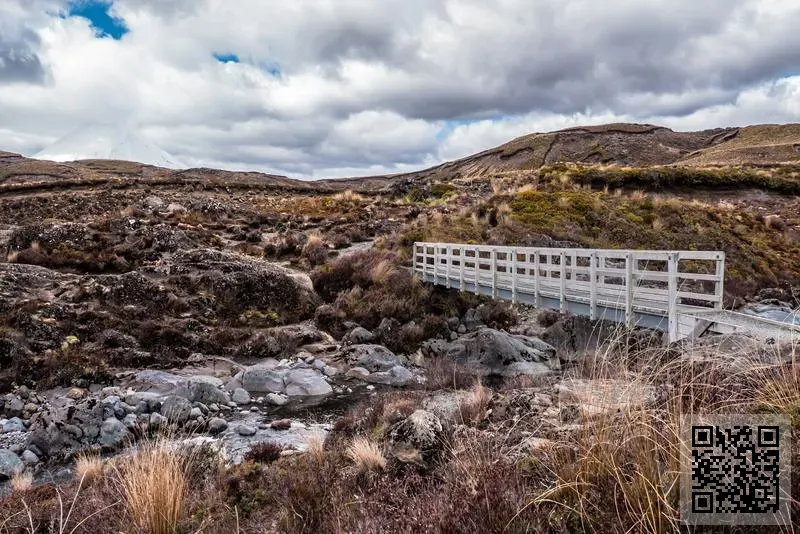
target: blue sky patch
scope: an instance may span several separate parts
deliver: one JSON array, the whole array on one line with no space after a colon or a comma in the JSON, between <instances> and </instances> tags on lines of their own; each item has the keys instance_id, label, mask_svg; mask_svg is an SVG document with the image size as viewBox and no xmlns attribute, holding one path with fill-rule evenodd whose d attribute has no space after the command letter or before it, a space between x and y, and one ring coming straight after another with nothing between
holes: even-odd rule
<instances>
[{"instance_id":1,"label":"blue sky patch","mask_svg":"<svg viewBox=\"0 0 800 534\"><path fill-rule=\"evenodd\" d=\"M67 17L81 17L90 21L92 27L95 31L96 36L101 38L110 37L113 39L118 40L129 31L123 19L114 17L110 14L111 2L100 0L72 0L68 5Z\"/></svg>"},{"instance_id":2,"label":"blue sky patch","mask_svg":"<svg viewBox=\"0 0 800 534\"><path fill-rule=\"evenodd\" d=\"M236 54L230 53L212 53L214 58L221 63L240 63L240 58Z\"/></svg>"}]
</instances>

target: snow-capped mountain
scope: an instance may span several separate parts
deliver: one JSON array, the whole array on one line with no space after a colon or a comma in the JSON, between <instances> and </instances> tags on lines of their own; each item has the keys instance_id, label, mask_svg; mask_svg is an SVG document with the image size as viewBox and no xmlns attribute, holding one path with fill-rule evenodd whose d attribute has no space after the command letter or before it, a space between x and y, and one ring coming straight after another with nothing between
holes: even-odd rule
<instances>
[{"instance_id":1,"label":"snow-capped mountain","mask_svg":"<svg viewBox=\"0 0 800 534\"><path fill-rule=\"evenodd\" d=\"M153 143L147 140L136 131L123 125L107 124L90 124L68 134L33 156L34 158L61 162L88 159L107 159L131 161L162 167L174 169L183 169L187 167L176 158Z\"/></svg>"}]
</instances>

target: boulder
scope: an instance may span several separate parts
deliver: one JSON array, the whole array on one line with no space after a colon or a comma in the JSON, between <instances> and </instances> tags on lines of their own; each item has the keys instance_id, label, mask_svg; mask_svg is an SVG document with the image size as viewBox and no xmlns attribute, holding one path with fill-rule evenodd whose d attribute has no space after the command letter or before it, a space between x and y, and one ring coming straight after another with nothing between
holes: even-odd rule
<instances>
[{"instance_id":1,"label":"boulder","mask_svg":"<svg viewBox=\"0 0 800 534\"><path fill-rule=\"evenodd\" d=\"M282 406L288 403L288 398L283 395L274 393L270 393L265 396L266 401L270 404L277 406Z\"/></svg>"},{"instance_id":2,"label":"boulder","mask_svg":"<svg viewBox=\"0 0 800 534\"><path fill-rule=\"evenodd\" d=\"M478 375L515 376L521 374L543 374L560 369L560 362L555 356L555 349L550 345L536 338L511 334L488 328L481 328L475 332L464 335L448 345L446 356L471 367ZM540 365L520 365L531 363Z\"/></svg>"},{"instance_id":3,"label":"boulder","mask_svg":"<svg viewBox=\"0 0 800 534\"><path fill-rule=\"evenodd\" d=\"M151 413L149 417L149 427L156 429L161 428L166 426L169 421L166 417L158 413Z\"/></svg>"},{"instance_id":4,"label":"boulder","mask_svg":"<svg viewBox=\"0 0 800 534\"><path fill-rule=\"evenodd\" d=\"M245 389L241 388L236 388L233 393L231 397L232 401L238 405L245 405L250 404L251 400L251 396Z\"/></svg>"},{"instance_id":5,"label":"boulder","mask_svg":"<svg viewBox=\"0 0 800 534\"><path fill-rule=\"evenodd\" d=\"M284 389L284 371L275 369L275 365L268 365L266 366L259 365L246 368L241 377L241 387L245 390L251 393L281 393Z\"/></svg>"},{"instance_id":6,"label":"boulder","mask_svg":"<svg viewBox=\"0 0 800 534\"><path fill-rule=\"evenodd\" d=\"M571 361L582 358L586 354L595 354L605 341L613 337L618 327L615 323L603 321L592 321L588 318L583 316L572 316L559 319L556 323L547 328L541 338L556 349L561 359L565 361Z\"/></svg>"},{"instance_id":7,"label":"boulder","mask_svg":"<svg viewBox=\"0 0 800 534\"><path fill-rule=\"evenodd\" d=\"M228 394L219 388L222 386L222 381L214 377L194 376L188 379L187 383L188 397L191 402L199 402L205 404L223 404L227 405L230 401Z\"/></svg>"},{"instance_id":8,"label":"boulder","mask_svg":"<svg viewBox=\"0 0 800 534\"><path fill-rule=\"evenodd\" d=\"M166 396L162 401L160 413L165 416L170 423L178 424L182 424L189 420L192 409L191 403L186 398L175 395Z\"/></svg>"},{"instance_id":9,"label":"boulder","mask_svg":"<svg viewBox=\"0 0 800 534\"><path fill-rule=\"evenodd\" d=\"M368 382L387 385L397 387L401 387L410 384L414 379L413 375L408 369L401 365L396 365L389 370L372 373L363 378Z\"/></svg>"},{"instance_id":10,"label":"boulder","mask_svg":"<svg viewBox=\"0 0 800 534\"><path fill-rule=\"evenodd\" d=\"M392 368L401 363L398 357L390 350L380 345L370 344L362 344L358 345L353 345L342 350L339 356L352 364L366 369L371 372L387 371Z\"/></svg>"},{"instance_id":11,"label":"boulder","mask_svg":"<svg viewBox=\"0 0 800 534\"><path fill-rule=\"evenodd\" d=\"M256 434L257 430L255 427L249 425L243 424L239 424L236 428L237 433L242 436L252 436Z\"/></svg>"},{"instance_id":12,"label":"boulder","mask_svg":"<svg viewBox=\"0 0 800 534\"><path fill-rule=\"evenodd\" d=\"M209 433L214 434L218 434L225 431L228 427L228 423L223 418L214 417L209 420L208 425L208 429Z\"/></svg>"},{"instance_id":13,"label":"boulder","mask_svg":"<svg viewBox=\"0 0 800 534\"><path fill-rule=\"evenodd\" d=\"M368 370L362 367L353 367L345 373L345 376L351 378L366 379L370 374Z\"/></svg>"},{"instance_id":14,"label":"boulder","mask_svg":"<svg viewBox=\"0 0 800 534\"><path fill-rule=\"evenodd\" d=\"M420 461L425 464L443 450L443 429L440 419L434 414L425 410L416 410L412 414L392 426L389 432L389 441L391 454L400 461L411 461L416 463Z\"/></svg>"},{"instance_id":15,"label":"boulder","mask_svg":"<svg viewBox=\"0 0 800 534\"><path fill-rule=\"evenodd\" d=\"M10 401L6 402L5 407L5 412L8 417L19 417L23 415L24 408L25 404L20 398L14 396Z\"/></svg>"},{"instance_id":16,"label":"boulder","mask_svg":"<svg viewBox=\"0 0 800 534\"><path fill-rule=\"evenodd\" d=\"M25 465L35 465L39 462L39 458L35 453L27 449L22 453L21 458Z\"/></svg>"},{"instance_id":17,"label":"boulder","mask_svg":"<svg viewBox=\"0 0 800 534\"><path fill-rule=\"evenodd\" d=\"M9 479L14 475L20 473L24 470L24 464L17 454L7 449L0 449L0 479Z\"/></svg>"},{"instance_id":18,"label":"boulder","mask_svg":"<svg viewBox=\"0 0 800 534\"><path fill-rule=\"evenodd\" d=\"M293 369L286 374L286 384L284 392L288 397L305 396L322 396L331 394L333 390L329 383L323 377L318 371L311 369Z\"/></svg>"},{"instance_id":19,"label":"boulder","mask_svg":"<svg viewBox=\"0 0 800 534\"><path fill-rule=\"evenodd\" d=\"M195 287L189 289L194 291L203 290L212 292L217 298L217 305L222 312L233 313L240 312L249 308L276 310L284 319L302 320L311 316L320 301L313 289L313 285L308 275L269 262L233 252L210 249L195 249L191 250L179 250L172 255L172 275L195 274L199 272L199 276L195 277Z\"/></svg>"},{"instance_id":20,"label":"boulder","mask_svg":"<svg viewBox=\"0 0 800 534\"><path fill-rule=\"evenodd\" d=\"M2 433L5 434L12 432L26 432L26 427L23 421L18 417L14 417L6 421L2 426Z\"/></svg>"},{"instance_id":21,"label":"boulder","mask_svg":"<svg viewBox=\"0 0 800 534\"><path fill-rule=\"evenodd\" d=\"M372 342L375 338L372 332L360 326L352 330L343 337L342 342L345 345L355 345L364 344Z\"/></svg>"},{"instance_id":22,"label":"boulder","mask_svg":"<svg viewBox=\"0 0 800 534\"><path fill-rule=\"evenodd\" d=\"M125 443L128 436L128 432L124 424L115 418L109 418L105 420L100 428L99 443L103 448L112 450L121 448Z\"/></svg>"}]
</instances>

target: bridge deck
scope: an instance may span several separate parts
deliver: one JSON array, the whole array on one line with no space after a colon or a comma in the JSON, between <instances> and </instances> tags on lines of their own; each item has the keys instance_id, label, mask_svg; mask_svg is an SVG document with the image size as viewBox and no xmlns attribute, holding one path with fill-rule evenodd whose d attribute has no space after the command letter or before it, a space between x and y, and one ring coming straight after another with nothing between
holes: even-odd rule
<instances>
[{"instance_id":1,"label":"bridge deck","mask_svg":"<svg viewBox=\"0 0 800 534\"><path fill-rule=\"evenodd\" d=\"M671 341L698 334L698 330L713 329L719 325L782 337L795 331L790 326L724 311L722 307L725 256L723 252L609 250L513 247L417 242L414 246L414 271L426 282L489 296L580 315L666 331Z\"/></svg>"}]
</instances>

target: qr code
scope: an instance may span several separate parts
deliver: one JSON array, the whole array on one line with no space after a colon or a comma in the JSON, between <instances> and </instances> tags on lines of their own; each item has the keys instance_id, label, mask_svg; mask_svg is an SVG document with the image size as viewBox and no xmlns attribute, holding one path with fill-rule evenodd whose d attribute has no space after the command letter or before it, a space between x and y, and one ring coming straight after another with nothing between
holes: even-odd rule
<instances>
[{"instance_id":1,"label":"qr code","mask_svg":"<svg viewBox=\"0 0 800 534\"><path fill-rule=\"evenodd\" d=\"M689 482L682 482L682 510L685 519L696 524L782 524L782 515L788 512L789 449L790 427L782 418L742 415L695 418L688 424L684 421L684 439L689 448L688 465L684 472Z\"/></svg>"}]
</instances>

